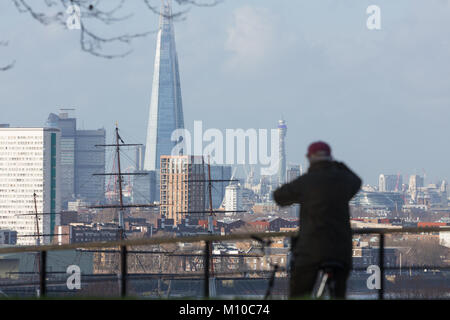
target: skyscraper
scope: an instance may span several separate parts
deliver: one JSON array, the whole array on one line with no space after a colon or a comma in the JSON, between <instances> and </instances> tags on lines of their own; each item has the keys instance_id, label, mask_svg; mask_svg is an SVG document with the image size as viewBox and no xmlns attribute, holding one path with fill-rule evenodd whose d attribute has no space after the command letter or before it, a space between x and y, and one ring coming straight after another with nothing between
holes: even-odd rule
<instances>
[{"instance_id":1,"label":"skyscraper","mask_svg":"<svg viewBox=\"0 0 450 320\"><path fill-rule=\"evenodd\" d=\"M242 191L239 185L234 183L227 186L226 185L225 192L225 197L224 206L226 211L237 211L242 209Z\"/></svg>"},{"instance_id":2,"label":"skyscraper","mask_svg":"<svg viewBox=\"0 0 450 320\"><path fill-rule=\"evenodd\" d=\"M378 190L381 192L396 192L400 190L403 182L402 177L399 173L399 175L387 174L380 174L379 177L379 186Z\"/></svg>"},{"instance_id":3,"label":"skyscraper","mask_svg":"<svg viewBox=\"0 0 450 320\"><path fill-rule=\"evenodd\" d=\"M419 189L420 188L424 186L424 178L418 175L411 175L409 179L409 186L408 191L410 194L411 200L415 203L417 200L418 193Z\"/></svg>"},{"instance_id":4,"label":"skyscraper","mask_svg":"<svg viewBox=\"0 0 450 320\"><path fill-rule=\"evenodd\" d=\"M409 191L417 191L419 187L420 188L424 186L424 178L418 175L411 175L409 181Z\"/></svg>"},{"instance_id":5,"label":"skyscraper","mask_svg":"<svg viewBox=\"0 0 450 320\"><path fill-rule=\"evenodd\" d=\"M160 17L157 40L152 90L146 144L144 164L144 170L157 170L160 166L160 155L171 155L173 147L177 144L170 139L174 130L184 128L184 123L178 61L176 50L171 6L169 0L163 0Z\"/></svg>"},{"instance_id":6,"label":"skyscraper","mask_svg":"<svg viewBox=\"0 0 450 320\"><path fill-rule=\"evenodd\" d=\"M58 115L51 113L47 120L46 126L49 127L59 128L61 131L61 149L60 147L61 155L61 200L63 208L65 208L68 201L72 200L75 193L75 155L76 133L76 119L68 117L68 113L63 112Z\"/></svg>"},{"instance_id":7,"label":"skyscraper","mask_svg":"<svg viewBox=\"0 0 450 320\"><path fill-rule=\"evenodd\" d=\"M35 245L37 238L33 236L37 233L35 216L27 214L35 213L34 194L36 194L36 208L39 213L45 213L38 219L39 235L45 234L46 236L40 237L40 244L51 244L53 231L60 222L60 217L57 213L61 212L60 198L60 130L56 128L0 128L0 229L7 229L17 231L19 237L16 244L23 245Z\"/></svg>"},{"instance_id":8,"label":"skyscraper","mask_svg":"<svg viewBox=\"0 0 450 320\"><path fill-rule=\"evenodd\" d=\"M280 185L285 183L286 181L286 155L285 140L287 129L287 128L286 124L284 120L279 120L278 124L279 138L279 157L278 178L278 184Z\"/></svg>"},{"instance_id":9,"label":"skyscraper","mask_svg":"<svg viewBox=\"0 0 450 320\"><path fill-rule=\"evenodd\" d=\"M94 173L105 173L105 148L94 147L98 144L105 144L106 133L104 129L92 130L76 130L76 118L70 117L68 112L64 111L59 113L58 115L51 113L48 118L46 124L47 127L58 128L61 130L61 199L63 208L67 208L67 202L75 198L80 197L89 202L96 202L104 200L105 184L105 176L98 176L92 177ZM64 110L73 110L71 109L61 109Z\"/></svg>"},{"instance_id":10,"label":"skyscraper","mask_svg":"<svg viewBox=\"0 0 450 320\"><path fill-rule=\"evenodd\" d=\"M75 181L75 192L76 196L86 200L91 203L100 202L104 201L105 191L105 176L93 176L93 174L105 173L105 148L94 146L97 145L105 144L106 137L106 133L105 129L98 129L96 130L77 130L76 149L75 148L76 162L75 170L76 174Z\"/></svg>"}]
</instances>

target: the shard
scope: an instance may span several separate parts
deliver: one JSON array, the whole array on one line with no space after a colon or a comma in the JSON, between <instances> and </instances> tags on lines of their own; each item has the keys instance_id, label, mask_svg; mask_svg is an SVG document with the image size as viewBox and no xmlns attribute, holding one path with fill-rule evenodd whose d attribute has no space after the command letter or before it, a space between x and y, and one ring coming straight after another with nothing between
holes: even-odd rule
<instances>
[{"instance_id":1,"label":"the shard","mask_svg":"<svg viewBox=\"0 0 450 320\"><path fill-rule=\"evenodd\" d=\"M144 163L144 170L158 170L160 167L160 155L170 155L177 142L172 141L171 137L174 130L184 128L183 112L180 83L178 60L176 50L172 13L170 0L164 0L161 8L155 58L151 100L146 143L146 147Z\"/></svg>"}]
</instances>

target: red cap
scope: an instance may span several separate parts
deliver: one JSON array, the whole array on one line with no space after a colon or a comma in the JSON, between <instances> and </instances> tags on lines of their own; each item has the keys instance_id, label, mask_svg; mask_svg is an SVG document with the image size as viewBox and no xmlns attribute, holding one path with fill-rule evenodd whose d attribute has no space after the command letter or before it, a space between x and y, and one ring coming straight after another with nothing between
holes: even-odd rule
<instances>
[{"instance_id":1,"label":"red cap","mask_svg":"<svg viewBox=\"0 0 450 320\"><path fill-rule=\"evenodd\" d=\"M308 157L314 154L319 153L322 155L327 156L331 156L331 150L330 146L327 143L320 141L312 143L308 148L308 152L307 155Z\"/></svg>"}]
</instances>

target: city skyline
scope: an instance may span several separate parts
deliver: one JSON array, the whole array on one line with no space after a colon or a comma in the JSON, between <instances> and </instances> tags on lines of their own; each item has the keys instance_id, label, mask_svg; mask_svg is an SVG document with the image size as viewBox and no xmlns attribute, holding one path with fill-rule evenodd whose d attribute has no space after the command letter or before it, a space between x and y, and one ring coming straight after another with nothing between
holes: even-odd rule
<instances>
[{"instance_id":1,"label":"city skyline","mask_svg":"<svg viewBox=\"0 0 450 320\"><path fill-rule=\"evenodd\" d=\"M0 122L0 298L12 299L57 297L64 299L111 298L171 300L190 299L222 300L261 299L265 304L224 304L223 315L256 315L253 308L265 306L263 313L276 315L270 301L292 299L444 299L449 297L450 243L450 151L447 147L450 92L448 84L450 43L446 30L450 29L450 1L390 0L317 1L267 0L203 0L85 1L11 0L0 3L0 26L9 31L0 36L0 95L2 99ZM219 315L220 307L192 307L189 301L175 313L179 315Z\"/></svg>"},{"instance_id":2,"label":"city skyline","mask_svg":"<svg viewBox=\"0 0 450 320\"><path fill-rule=\"evenodd\" d=\"M184 21L177 21L177 48L182 61L180 66L187 127L191 127L194 120L203 119L208 127L226 128L275 127L273 121L282 115L288 119L289 131L286 140L288 162L306 164L304 154L308 143L321 138L330 143L337 158L344 161L363 177L364 183L377 184L379 173L422 174L424 167L428 180L448 179L447 151L434 142L447 134L445 122L449 99L439 70L449 67L443 61L448 48L444 41L445 35L447 7L437 3L426 6L414 0L408 8L402 0L395 4L379 1L385 18L382 30L375 33L365 29L364 3L345 8L331 3L275 6L266 1L238 4L227 2L212 8L191 10ZM110 136L115 120L119 119L122 129L142 144L145 140L145 131L154 49L156 34L133 43L134 52L124 59L104 60L81 53L75 35L54 26L44 27L16 13L5 3L1 8L11 14L3 21L14 27L18 35L5 51L18 61L12 70L1 73L5 109L2 121L15 126L40 126L42 118L59 107L76 107L85 127L106 127ZM286 58L286 63L278 62L270 46L280 40L279 48ZM443 51L431 61L429 51L419 50L419 46L436 48L438 44L443 46ZM418 18L416 22L407 24L409 29L415 30L409 40L403 38L408 17ZM380 73L376 70L389 66L395 69L397 64L402 72ZM328 99L312 88L318 85L330 91ZM218 23L208 31L203 27L213 16ZM322 13L321 18L315 21L305 16L309 13ZM332 19L332 15L348 17L346 24ZM356 85L355 78L361 83L350 97L347 89ZM289 30L283 38L277 40L277 30ZM274 97L269 99L265 92L269 92L267 83L271 83ZM355 62L344 59L354 49ZM155 26L157 18L144 22L147 27ZM295 72L288 71L287 65L296 61ZM265 35L252 39L251 34L259 30ZM417 81L419 74L427 75L426 83ZM294 22L293 13L302 17L301 22ZM260 48L266 49L264 57L256 54ZM401 46L394 46L394 39L402 39ZM348 74L340 82L336 74ZM264 72L258 71L261 64L268 67ZM32 41L20 34L33 34ZM27 87L31 96L20 94ZM392 85L387 87L382 80L387 78ZM405 56L404 48L415 49ZM32 58L26 53L35 51L37 55ZM45 74L47 82L38 81ZM282 81L277 74L283 75L287 79ZM213 102L212 95L221 97ZM336 40L327 42L332 35ZM314 124L323 123L318 129Z\"/></svg>"}]
</instances>

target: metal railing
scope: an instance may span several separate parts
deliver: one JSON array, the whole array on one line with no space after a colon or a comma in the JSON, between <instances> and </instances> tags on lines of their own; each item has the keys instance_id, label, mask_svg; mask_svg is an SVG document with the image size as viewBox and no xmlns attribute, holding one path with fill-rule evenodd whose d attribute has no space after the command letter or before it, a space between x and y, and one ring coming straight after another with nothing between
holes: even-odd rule
<instances>
[{"instance_id":1,"label":"metal railing","mask_svg":"<svg viewBox=\"0 0 450 320\"><path fill-rule=\"evenodd\" d=\"M14 253L23 253L38 252L40 264L39 279L39 296L44 297L47 293L47 253L50 251L60 251L74 249L110 248L119 247L120 267L119 281L120 285L120 295L125 298L127 295L128 268L127 259L129 253L128 248L132 246L157 245L166 244L204 242L203 258L204 269L203 273L204 283L203 292L204 298L210 298L210 261L212 256L211 245L214 241L223 241L261 239L272 238L291 238L297 235L297 232L264 232L260 233L243 233L224 235L209 235L167 238L148 238L103 242L78 243L59 245L50 245L11 247L0 248L0 255ZM399 233L425 233L450 232L450 225L449 227L393 228L370 228L352 229L353 235L364 235L371 234L378 235L379 239L379 264L381 281L378 293L378 299L385 299L385 262L384 264L385 235Z\"/></svg>"}]
</instances>

